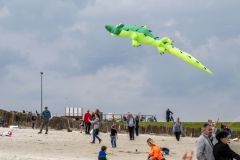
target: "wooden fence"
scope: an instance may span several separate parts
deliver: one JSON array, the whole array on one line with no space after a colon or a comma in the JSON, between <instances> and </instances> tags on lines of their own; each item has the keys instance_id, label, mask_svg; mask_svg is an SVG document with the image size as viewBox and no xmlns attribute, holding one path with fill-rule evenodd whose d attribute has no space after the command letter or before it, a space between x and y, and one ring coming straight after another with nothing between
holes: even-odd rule
<instances>
[{"instance_id":1,"label":"wooden fence","mask_svg":"<svg viewBox=\"0 0 240 160\"><path fill-rule=\"evenodd\" d=\"M30 127L31 125L31 119L28 114L24 113L10 112L0 110L0 119L4 119L5 123L5 126L14 125L18 125L24 127ZM49 125L51 128L59 130L66 129L70 132L70 129L79 129L80 127L80 121L77 119L65 117L53 117L51 120ZM172 135L172 127L160 126L149 125L147 126L140 126L139 129L139 133L144 134L168 135ZM119 133L126 133L127 131L127 127L125 124L121 124L112 122L102 122L100 126L100 131L105 133L110 132L111 128L111 127L114 123ZM198 137L201 133L201 129L199 128L189 128L183 127L183 131L182 136L194 137ZM233 137L240 137L240 131L233 131ZM37 120L36 126L39 127L41 123L41 120L39 116Z\"/></svg>"},{"instance_id":2,"label":"wooden fence","mask_svg":"<svg viewBox=\"0 0 240 160\"><path fill-rule=\"evenodd\" d=\"M160 126L149 125L147 126L140 126L139 129L139 133L144 134L148 134L165 135L172 135L172 127ZM183 131L182 136L197 137L201 134L201 129L189 128L184 128L183 126ZM100 129L102 132L109 132L113 123L109 123L103 122ZM117 132L123 133L128 131L127 126L123 124L115 124L116 128L119 131ZM240 136L240 133L239 134Z\"/></svg>"}]
</instances>

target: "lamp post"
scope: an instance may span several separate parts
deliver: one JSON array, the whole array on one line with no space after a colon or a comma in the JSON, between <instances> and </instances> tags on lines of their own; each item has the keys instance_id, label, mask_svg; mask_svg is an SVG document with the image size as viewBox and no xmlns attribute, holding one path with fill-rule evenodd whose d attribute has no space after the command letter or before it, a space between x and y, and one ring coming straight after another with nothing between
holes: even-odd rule
<instances>
[{"instance_id":1,"label":"lamp post","mask_svg":"<svg viewBox=\"0 0 240 160\"><path fill-rule=\"evenodd\" d=\"M41 78L41 114L43 110L43 98L42 95L43 97L42 89L43 91L42 86L42 78L43 72L40 72Z\"/></svg>"}]
</instances>

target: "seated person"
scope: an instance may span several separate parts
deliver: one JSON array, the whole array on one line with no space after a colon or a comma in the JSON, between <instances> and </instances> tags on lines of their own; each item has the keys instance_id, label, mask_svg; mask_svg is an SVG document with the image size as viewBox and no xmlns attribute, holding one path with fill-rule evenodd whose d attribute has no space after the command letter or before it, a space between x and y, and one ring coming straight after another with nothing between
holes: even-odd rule
<instances>
[{"instance_id":1,"label":"seated person","mask_svg":"<svg viewBox=\"0 0 240 160\"><path fill-rule=\"evenodd\" d=\"M149 155L147 159L148 160L164 160L163 155L161 151L161 148L155 144L154 145L154 141L150 138L147 140L147 144L151 147L150 153L149 151Z\"/></svg>"}]
</instances>

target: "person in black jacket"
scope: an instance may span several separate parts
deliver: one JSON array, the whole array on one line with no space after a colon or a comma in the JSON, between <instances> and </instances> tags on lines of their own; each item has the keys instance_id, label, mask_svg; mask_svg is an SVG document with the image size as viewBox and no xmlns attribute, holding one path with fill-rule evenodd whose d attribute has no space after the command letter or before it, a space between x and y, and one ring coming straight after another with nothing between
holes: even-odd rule
<instances>
[{"instance_id":1,"label":"person in black jacket","mask_svg":"<svg viewBox=\"0 0 240 160\"><path fill-rule=\"evenodd\" d=\"M139 136L139 117L138 114L135 118L135 124L136 122L135 127L136 136Z\"/></svg>"},{"instance_id":2,"label":"person in black jacket","mask_svg":"<svg viewBox=\"0 0 240 160\"><path fill-rule=\"evenodd\" d=\"M173 117L172 116L173 112L169 110L171 109L168 108L166 112L166 122L168 122L173 121L174 123Z\"/></svg>"},{"instance_id":3,"label":"person in black jacket","mask_svg":"<svg viewBox=\"0 0 240 160\"><path fill-rule=\"evenodd\" d=\"M117 135L117 131L115 125L112 125L111 130L111 135L110 133L111 140L112 148L116 148L117 147L116 143Z\"/></svg>"},{"instance_id":4,"label":"person in black jacket","mask_svg":"<svg viewBox=\"0 0 240 160\"><path fill-rule=\"evenodd\" d=\"M218 142L213 148L213 152L215 159L216 160L232 160L233 158L237 160L240 160L240 155L236 153L232 150L231 149L228 144L229 143L228 134L227 132L223 131L219 132L216 136L216 137L218 141Z\"/></svg>"}]
</instances>

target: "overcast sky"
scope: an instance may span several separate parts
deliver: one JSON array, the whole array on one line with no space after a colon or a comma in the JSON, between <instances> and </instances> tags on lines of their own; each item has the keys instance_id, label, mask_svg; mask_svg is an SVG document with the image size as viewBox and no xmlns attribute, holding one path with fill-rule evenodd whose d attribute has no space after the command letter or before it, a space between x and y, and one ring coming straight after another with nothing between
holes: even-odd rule
<instances>
[{"instance_id":1,"label":"overcast sky","mask_svg":"<svg viewBox=\"0 0 240 160\"><path fill-rule=\"evenodd\" d=\"M240 68L240 23L239 16L240 0L203 0L199 1L187 0L170 0L166 1L160 0L117 0L38 0L0 0L0 108L10 110L16 110L20 111L24 109L30 111L40 110L40 72L44 72L43 77L43 105L48 107L54 113L64 113L65 106L81 107L92 110L98 108L104 112L121 113L129 112L147 114L155 114L163 121L165 111L168 107L174 111L174 117L178 116L184 121L204 121L208 119L230 121L240 120L240 76L239 72ZM115 25L121 23L132 25L146 25L152 30L154 35L161 37L166 36L174 40L174 46L191 54L214 72L212 76L169 54L159 55L157 49L149 46L144 46L133 48L129 39L123 39L111 36L103 27L107 24Z\"/></svg>"}]
</instances>

